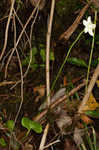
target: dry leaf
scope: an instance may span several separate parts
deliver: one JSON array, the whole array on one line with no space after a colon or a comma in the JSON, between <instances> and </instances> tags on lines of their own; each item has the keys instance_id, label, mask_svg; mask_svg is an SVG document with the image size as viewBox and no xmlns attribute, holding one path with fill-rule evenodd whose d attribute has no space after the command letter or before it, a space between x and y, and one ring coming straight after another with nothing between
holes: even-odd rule
<instances>
[{"instance_id":1,"label":"dry leaf","mask_svg":"<svg viewBox=\"0 0 99 150\"><path fill-rule=\"evenodd\" d=\"M99 87L99 80L97 80L96 82L98 89Z\"/></svg>"},{"instance_id":2,"label":"dry leaf","mask_svg":"<svg viewBox=\"0 0 99 150\"><path fill-rule=\"evenodd\" d=\"M56 100L65 95L66 88L62 88L58 90L51 99L51 103L52 103Z\"/></svg>"},{"instance_id":3,"label":"dry leaf","mask_svg":"<svg viewBox=\"0 0 99 150\"><path fill-rule=\"evenodd\" d=\"M33 87L33 91L34 93L38 92L39 95L36 97L35 102L38 102L40 98L42 98L45 94L45 85L41 85L36 87L34 89Z\"/></svg>"},{"instance_id":4,"label":"dry leaf","mask_svg":"<svg viewBox=\"0 0 99 150\"><path fill-rule=\"evenodd\" d=\"M87 125L93 123L93 119L92 121L88 116L84 115L81 115L81 120L87 124Z\"/></svg>"},{"instance_id":5,"label":"dry leaf","mask_svg":"<svg viewBox=\"0 0 99 150\"><path fill-rule=\"evenodd\" d=\"M51 102L52 103L61 97L65 95L66 88L62 88L58 90L54 95L53 97L52 95ZM41 105L39 108L39 110L45 109L47 105L46 102L46 101L42 104Z\"/></svg>"},{"instance_id":6,"label":"dry leaf","mask_svg":"<svg viewBox=\"0 0 99 150\"><path fill-rule=\"evenodd\" d=\"M33 150L33 145L29 144L30 143L25 143L24 149L22 150Z\"/></svg>"},{"instance_id":7,"label":"dry leaf","mask_svg":"<svg viewBox=\"0 0 99 150\"><path fill-rule=\"evenodd\" d=\"M99 108L99 103L97 103L95 98L94 97L92 93L91 93L89 98L85 106L83 107L82 112L84 112L90 110L95 110L98 106Z\"/></svg>"},{"instance_id":8,"label":"dry leaf","mask_svg":"<svg viewBox=\"0 0 99 150\"><path fill-rule=\"evenodd\" d=\"M68 77L64 76L63 81L63 85L66 86L67 86L67 78Z\"/></svg>"},{"instance_id":9,"label":"dry leaf","mask_svg":"<svg viewBox=\"0 0 99 150\"><path fill-rule=\"evenodd\" d=\"M62 134L66 134L65 133L64 127L65 128L71 125L72 123L72 118L67 114L66 110L64 110L60 108L60 111L58 113L60 114L56 117L59 117L56 119L56 123L58 127L62 132Z\"/></svg>"},{"instance_id":10,"label":"dry leaf","mask_svg":"<svg viewBox=\"0 0 99 150\"><path fill-rule=\"evenodd\" d=\"M76 127L74 131L74 140L77 145L78 146L83 143L83 141L82 137L84 133L81 131L82 130Z\"/></svg>"}]
</instances>

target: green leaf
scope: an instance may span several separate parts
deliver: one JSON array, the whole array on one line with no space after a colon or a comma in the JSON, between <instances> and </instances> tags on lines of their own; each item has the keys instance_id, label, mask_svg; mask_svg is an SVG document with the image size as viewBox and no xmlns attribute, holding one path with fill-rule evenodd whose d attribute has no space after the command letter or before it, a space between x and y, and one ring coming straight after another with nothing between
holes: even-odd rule
<instances>
[{"instance_id":1,"label":"green leaf","mask_svg":"<svg viewBox=\"0 0 99 150\"><path fill-rule=\"evenodd\" d=\"M36 47L33 47L32 50L32 61L30 65L30 68L36 69L37 67L38 66L34 64L36 64L36 60L35 55L37 54L37 50ZM28 53L26 57L24 57L26 58L22 60L22 65L25 66L29 64L30 60L30 53Z\"/></svg>"},{"instance_id":2,"label":"green leaf","mask_svg":"<svg viewBox=\"0 0 99 150\"><path fill-rule=\"evenodd\" d=\"M45 64L40 64L40 67L44 68L45 66Z\"/></svg>"},{"instance_id":3,"label":"green leaf","mask_svg":"<svg viewBox=\"0 0 99 150\"><path fill-rule=\"evenodd\" d=\"M38 123L29 119L30 118L24 117L23 117L21 121L22 126L28 129L29 132L31 129L35 131L37 133L41 133L42 131L42 126Z\"/></svg>"},{"instance_id":4,"label":"green leaf","mask_svg":"<svg viewBox=\"0 0 99 150\"><path fill-rule=\"evenodd\" d=\"M76 58L77 57L70 57L72 58L68 58L67 61L68 63L81 67L86 67L87 68L88 67L84 60Z\"/></svg>"},{"instance_id":5,"label":"green leaf","mask_svg":"<svg viewBox=\"0 0 99 150\"><path fill-rule=\"evenodd\" d=\"M42 131L42 126L38 123L34 121L29 122L31 123L31 129L32 129L37 133L41 133Z\"/></svg>"},{"instance_id":6,"label":"green leaf","mask_svg":"<svg viewBox=\"0 0 99 150\"><path fill-rule=\"evenodd\" d=\"M4 147L7 145L7 144L4 139L5 138L0 138L0 145Z\"/></svg>"},{"instance_id":7,"label":"green leaf","mask_svg":"<svg viewBox=\"0 0 99 150\"><path fill-rule=\"evenodd\" d=\"M41 49L40 54L41 57L44 63L46 60L45 49Z\"/></svg>"},{"instance_id":8,"label":"green leaf","mask_svg":"<svg viewBox=\"0 0 99 150\"><path fill-rule=\"evenodd\" d=\"M44 64L46 60L46 56L45 49L41 49L40 54L41 57L43 61ZM54 55L54 54L51 50L50 55L50 61L54 61L55 60Z\"/></svg>"},{"instance_id":9,"label":"green leaf","mask_svg":"<svg viewBox=\"0 0 99 150\"><path fill-rule=\"evenodd\" d=\"M53 61L55 60L54 53L52 52L50 52L50 60Z\"/></svg>"},{"instance_id":10,"label":"green leaf","mask_svg":"<svg viewBox=\"0 0 99 150\"><path fill-rule=\"evenodd\" d=\"M92 111L86 111L85 114L91 117L95 118L99 118L99 110L94 110Z\"/></svg>"},{"instance_id":11,"label":"green leaf","mask_svg":"<svg viewBox=\"0 0 99 150\"><path fill-rule=\"evenodd\" d=\"M31 130L30 121L27 117L23 117L21 121L22 126L28 129L29 130Z\"/></svg>"},{"instance_id":12,"label":"green leaf","mask_svg":"<svg viewBox=\"0 0 99 150\"><path fill-rule=\"evenodd\" d=\"M37 49L38 48L34 47L32 49L32 54L33 56L37 54Z\"/></svg>"},{"instance_id":13,"label":"green leaf","mask_svg":"<svg viewBox=\"0 0 99 150\"><path fill-rule=\"evenodd\" d=\"M8 120L6 123L7 128L11 130L13 130L14 126L14 121L12 120Z\"/></svg>"}]
</instances>

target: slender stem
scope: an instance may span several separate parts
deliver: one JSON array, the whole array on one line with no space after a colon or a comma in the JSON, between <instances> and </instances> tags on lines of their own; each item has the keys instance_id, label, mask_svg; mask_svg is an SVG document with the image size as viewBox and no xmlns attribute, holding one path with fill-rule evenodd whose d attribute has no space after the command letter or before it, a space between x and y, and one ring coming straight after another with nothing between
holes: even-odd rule
<instances>
[{"instance_id":1,"label":"slender stem","mask_svg":"<svg viewBox=\"0 0 99 150\"><path fill-rule=\"evenodd\" d=\"M95 35L95 31L94 29L94 34L92 42L91 51L89 61L87 75L86 85L86 89L87 91L88 81L90 70L92 58L94 47ZM95 12L95 19L94 23L96 24L97 12L96 10Z\"/></svg>"},{"instance_id":2,"label":"slender stem","mask_svg":"<svg viewBox=\"0 0 99 150\"><path fill-rule=\"evenodd\" d=\"M82 35L84 31L80 32L80 33L77 37L75 41L74 41L70 47L66 56L60 68L55 80L54 81L52 85L51 90L53 90L56 83L60 75L65 64L68 58L71 51L71 50L76 43L79 39L81 35Z\"/></svg>"}]
</instances>

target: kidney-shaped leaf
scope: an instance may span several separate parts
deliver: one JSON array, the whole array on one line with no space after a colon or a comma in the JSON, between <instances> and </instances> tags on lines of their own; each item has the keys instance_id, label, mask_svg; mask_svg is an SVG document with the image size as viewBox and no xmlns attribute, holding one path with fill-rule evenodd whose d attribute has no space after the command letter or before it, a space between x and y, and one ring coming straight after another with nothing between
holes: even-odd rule
<instances>
[{"instance_id":1,"label":"kidney-shaped leaf","mask_svg":"<svg viewBox=\"0 0 99 150\"><path fill-rule=\"evenodd\" d=\"M22 126L26 128L30 131L31 130L33 130L37 133L41 133L42 131L42 126L38 123L29 119L30 118L24 117L23 117L21 122Z\"/></svg>"},{"instance_id":2,"label":"kidney-shaped leaf","mask_svg":"<svg viewBox=\"0 0 99 150\"><path fill-rule=\"evenodd\" d=\"M32 129L37 133L41 133L42 131L42 126L38 123L34 121L31 121L30 119L30 123L31 129Z\"/></svg>"},{"instance_id":3,"label":"kidney-shaped leaf","mask_svg":"<svg viewBox=\"0 0 99 150\"><path fill-rule=\"evenodd\" d=\"M23 117L21 121L22 126L26 128L28 129L26 130L31 130L30 124L30 120L26 117Z\"/></svg>"}]
</instances>

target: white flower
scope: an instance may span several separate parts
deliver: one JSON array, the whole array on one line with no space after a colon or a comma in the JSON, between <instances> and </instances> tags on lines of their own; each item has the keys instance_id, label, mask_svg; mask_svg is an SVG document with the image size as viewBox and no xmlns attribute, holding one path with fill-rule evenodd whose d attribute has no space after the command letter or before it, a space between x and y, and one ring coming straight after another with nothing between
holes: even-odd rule
<instances>
[{"instance_id":1,"label":"white flower","mask_svg":"<svg viewBox=\"0 0 99 150\"><path fill-rule=\"evenodd\" d=\"M95 29L96 25L92 23L91 18L91 16L89 16L87 20L83 20L83 25L85 26L84 31L86 34L88 32L92 37L94 35L93 30Z\"/></svg>"}]
</instances>

